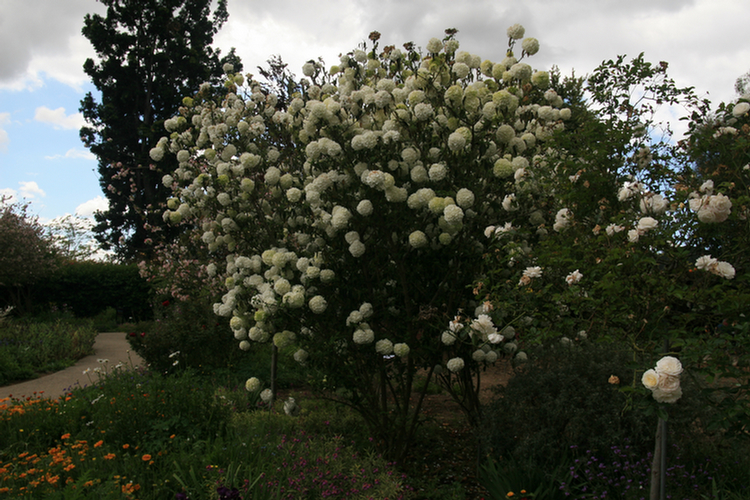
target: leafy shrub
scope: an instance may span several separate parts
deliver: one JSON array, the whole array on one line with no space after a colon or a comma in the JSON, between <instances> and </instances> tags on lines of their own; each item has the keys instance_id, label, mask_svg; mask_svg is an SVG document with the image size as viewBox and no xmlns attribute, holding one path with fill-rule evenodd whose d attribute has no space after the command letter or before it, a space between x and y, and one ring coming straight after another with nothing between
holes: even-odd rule
<instances>
[{"instance_id":1,"label":"leafy shrub","mask_svg":"<svg viewBox=\"0 0 750 500\"><path fill-rule=\"evenodd\" d=\"M529 469L554 467L565 462L572 446L595 451L609 450L611 445L628 439L635 443L648 444L643 454L652 446L657 417L644 418L641 412L633 411L628 398L618 387L633 384L632 354L621 346L585 343L566 346L558 343L552 347L540 348L530 356L531 361L519 368L506 387L500 389L499 397L486 408L483 442L486 452L497 459L509 455L515 457L521 466ZM619 378L619 385L608 383L612 375Z\"/></svg>"},{"instance_id":2,"label":"leafy shrub","mask_svg":"<svg viewBox=\"0 0 750 500\"><path fill-rule=\"evenodd\" d=\"M13 321L6 321L0 327L0 384L5 384L34 377L35 374L58 370L71 365L77 360L93 352L93 346L97 332L91 322L71 322L59 320L51 323L40 323Z\"/></svg>"},{"instance_id":3,"label":"leafy shrub","mask_svg":"<svg viewBox=\"0 0 750 500\"><path fill-rule=\"evenodd\" d=\"M236 347L237 343L233 336L227 319L215 316L210 305L201 301L172 303L165 300L156 310L157 319L148 325L148 329L141 331L131 330L128 337L131 347L155 370L163 372L179 366L205 370L226 366L242 354Z\"/></svg>"}]
</instances>

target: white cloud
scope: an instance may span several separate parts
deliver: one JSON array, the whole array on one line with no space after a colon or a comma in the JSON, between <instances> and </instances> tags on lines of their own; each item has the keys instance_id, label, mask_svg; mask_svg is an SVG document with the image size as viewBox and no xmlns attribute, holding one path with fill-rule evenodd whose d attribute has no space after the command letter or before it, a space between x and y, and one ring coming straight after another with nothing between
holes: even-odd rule
<instances>
[{"instance_id":1,"label":"white cloud","mask_svg":"<svg viewBox=\"0 0 750 500\"><path fill-rule=\"evenodd\" d=\"M7 131L2 128L2 126L10 122L10 113L0 113L0 152L6 152L8 145L10 141Z\"/></svg>"},{"instance_id":2,"label":"white cloud","mask_svg":"<svg viewBox=\"0 0 750 500\"><path fill-rule=\"evenodd\" d=\"M86 57L93 57L95 53L89 42L80 33L86 13L106 13L106 7L94 0L36 0L31 2L0 1L0 84L0 88L18 90L41 87L41 72L56 80L77 88L88 79L81 68Z\"/></svg>"},{"instance_id":3,"label":"white cloud","mask_svg":"<svg viewBox=\"0 0 750 500\"><path fill-rule=\"evenodd\" d=\"M108 202L103 196L98 196L81 204L77 207L75 212L77 216L86 217L93 216L96 211L106 211L108 208Z\"/></svg>"},{"instance_id":4,"label":"white cloud","mask_svg":"<svg viewBox=\"0 0 750 500\"><path fill-rule=\"evenodd\" d=\"M43 197L47 195L38 185L35 181L19 181L20 186L19 193L25 198L34 199L37 195Z\"/></svg>"},{"instance_id":5,"label":"white cloud","mask_svg":"<svg viewBox=\"0 0 750 500\"><path fill-rule=\"evenodd\" d=\"M60 154L43 157L48 160L54 160L66 158L69 159L76 159L95 160L97 157L87 150L75 149L69 149L65 154Z\"/></svg>"},{"instance_id":6,"label":"white cloud","mask_svg":"<svg viewBox=\"0 0 750 500\"><path fill-rule=\"evenodd\" d=\"M77 130L86 124L83 116L81 113L77 113L66 115L65 108L61 107L53 110L44 106L36 108L34 119L39 122L46 123L53 125L55 129Z\"/></svg>"}]
</instances>

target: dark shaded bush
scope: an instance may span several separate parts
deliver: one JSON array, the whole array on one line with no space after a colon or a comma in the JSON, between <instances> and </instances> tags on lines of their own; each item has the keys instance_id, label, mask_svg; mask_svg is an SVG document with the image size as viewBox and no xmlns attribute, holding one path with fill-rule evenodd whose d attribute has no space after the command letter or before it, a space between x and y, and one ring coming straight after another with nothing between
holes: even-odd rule
<instances>
[{"instance_id":1,"label":"dark shaded bush","mask_svg":"<svg viewBox=\"0 0 750 500\"><path fill-rule=\"evenodd\" d=\"M529 355L530 362L518 368L515 375L485 412L484 436L482 440L486 452L497 458L511 455L524 467L546 467L551 469L564 462L572 447L606 453L613 443L629 442L644 444L644 453L653 447L653 437L656 427L656 416L645 417L641 411L634 411L627 395L618 389L633 383L632 353L622 346L586 343L564 346L558 343L553 347L541 348ZM619 385L608 382L613 375L619 379Z\"/></svg>"},{"instance_id":2,"label":"dark shaded bush","mask_svg":"<svg viewBox=\"0 0 750 500\"><path fill-rule=\"evenodd\" d=\"M62 264L51 277L34 288L33 297L37 308L48 309L50 305L72 312L76 317L94 317L112 307L117 313L120 323L130 319L141 320L151 318L151 294L150 285L140 276L137 265L126 265L98 262L74 262Z\"/></svg>"},{"instance_id":3,"label":"dark shaded bush","mask_svg":"<svg viewBox=\"0 0 750 500\"><path fill-rule=\"evenodd\" d=\"M617 459L612 454L613 447L629 446L634 455L645 456L654 450L654 440L657 424L656 404L642 384L640 378L644 370L653 366L658 357L636 356L625 344L577 342L567 347L558 343L532 351L527 364L520 366L506 387L501 389L496 400L486 409L482 435L483 451L498 460L511 455L524 468L531 470L537 466L551 471L560 464L586 454L594 455L604 461ZM686 458L697 457L717 439L706 431L702 423L709 421L716 410L705 401L690 373L686 372L681 376L683 396L673 405L664 405L668 414L669 442L680 444ZM611 376L617 377L617 383L610 383Z\"/></svg>"},{"instance_id":4,"label":"dark shaded bush","mask_svg":"<svg viewBox=\"0 0 750 500\"><path fill-rule=\"evenodd\" d=\"M203 300L197 300L193 302L174 302L166 301L155 307L156 320L148 324L147 330L127 332L131 347L155 370L161 372L189 367L201 371L212 370L230 365L242 354L229 326L228 318L224 318L214 315L210 304Z\"/></svg>"}]
</instances>

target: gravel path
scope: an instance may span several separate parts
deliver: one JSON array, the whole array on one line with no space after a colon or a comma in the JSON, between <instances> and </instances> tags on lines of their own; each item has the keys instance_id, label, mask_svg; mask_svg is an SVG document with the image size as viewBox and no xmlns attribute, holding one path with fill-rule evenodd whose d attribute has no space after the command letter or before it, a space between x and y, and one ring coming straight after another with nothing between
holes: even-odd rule
<instances>
[{"instance_id":1,"label":"gravel path","mask_svg":"<svg viewBox=\"0 0 750 500\"><path fill-rule=\"evenodd\" d=\"M99 333L95 340L94 347L94 354L82 358L74 365L66 369L31 380L11 385L0 387L0 399L11 397L19 398L41 396L47 398L56 399L75 387L89 385L92 380L97 380L97 374L92 372L97 368L105 370L111 370L120 363L128 367L145 366L144 362L136 353L131 350L125 333ZM83 374L88 369L92 370L90 374Z\"/></svg>"}]
</instances>

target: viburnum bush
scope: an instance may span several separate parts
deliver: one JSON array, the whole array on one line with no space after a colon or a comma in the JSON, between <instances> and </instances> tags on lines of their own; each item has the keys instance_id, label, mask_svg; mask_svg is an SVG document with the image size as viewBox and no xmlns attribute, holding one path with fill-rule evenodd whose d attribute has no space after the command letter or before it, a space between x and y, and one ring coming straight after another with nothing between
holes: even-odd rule
<instances>
[{"instance_id":1,"label":"viburnum bush","mask_svg":"<svg viewBox=\"0 0 750 500\"><path fill-rule=\"evenodd\" d=\"M474 373L515 349L503 349L511 331L502 332L498 311L490 304L476 303L472 286L481 271L485 228L501 216L518 183L545 167L546 143L571 115L558 94L550 88L550 73L533 69L525 60L539 50L538 40L524 37L523 26L509 27L507 57L496 63L460 50L453 29L429 41L423 54L413 45L379 47L379 33L370 34L371 44L344 55L328 72L315 60L303 66L303 80L280 79L275 89L226 69L228 94L221 102L212 101L208 86L193 98L186 98L179 115L164 124L170 133L150 153L155 162L173 153L181 166L162 181L175 190L164 217L174 223L189 221L199 227L209 251L226 250L230 254L212 269L225 277L226 292L214 312L229 318L240 347L248 350L253 342L274 342L278 347L297 346L294 358L309 367L315 384L334 392L363 415L391 455L402 454L416 426L422 395L410 404L415 373L423 369L429 380L436 371L452 387L452 377ZM455 392L470 415L477 411L475 386Z\"/></svg>"}]
</instances>

